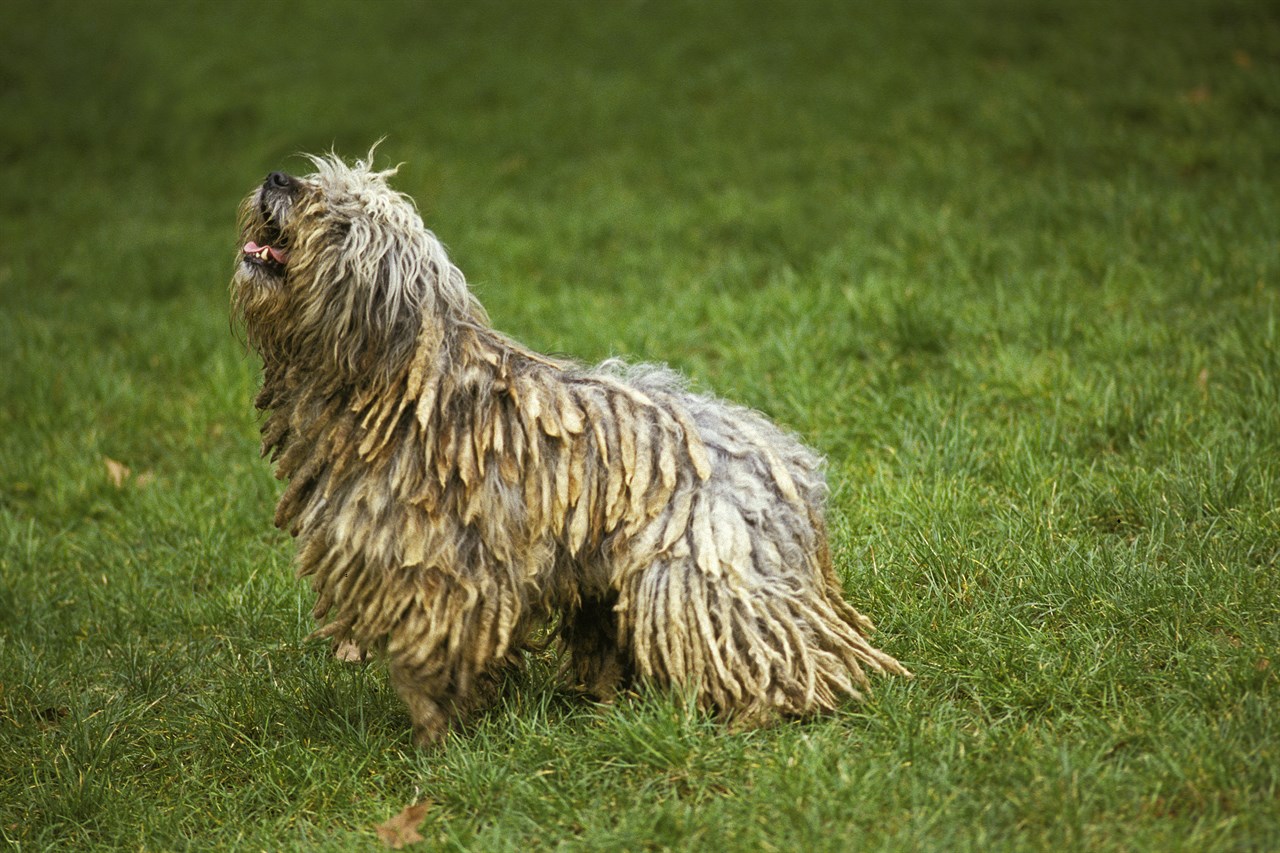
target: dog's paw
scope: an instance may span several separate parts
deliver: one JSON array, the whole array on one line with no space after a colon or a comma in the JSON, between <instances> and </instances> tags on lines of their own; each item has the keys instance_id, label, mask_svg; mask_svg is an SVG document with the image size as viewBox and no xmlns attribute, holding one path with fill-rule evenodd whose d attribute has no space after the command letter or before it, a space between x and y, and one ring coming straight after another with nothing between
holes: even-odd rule
<instances>
[{"instance_id":1,"label":"dog's paw","mask_svg":"<svg viewBox=\"0 0 1280 853\"><path fill-rule=\"evenodd\" d=\"M362 647L348 640L344 640L334 644L333 651L334 658L340 661L352 663L363 663L367 661L368 657L368 651Z\"/></svg>"}]
</instances>

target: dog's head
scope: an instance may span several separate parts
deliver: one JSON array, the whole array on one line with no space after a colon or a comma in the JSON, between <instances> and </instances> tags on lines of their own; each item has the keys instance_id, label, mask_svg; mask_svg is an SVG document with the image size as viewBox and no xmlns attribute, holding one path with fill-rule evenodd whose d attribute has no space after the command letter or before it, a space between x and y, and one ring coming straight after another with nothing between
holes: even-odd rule
<instances>
[{"instance_id":1,"label":"dog's head","mask_svg":"<svg viewBox=\"0 0 1280 853\"><path fill-rule=\"evenodd\" d=\"M389 187L387 180L395 171L374 171L366 160L347 165L335 156L309 158L317 171L302 177L272 171L247 197L240 208L241 250L232 284L232 303L250 342L267 360L325 374L322 379L355 384L395 371L408 359L425 323L440 323L449 313L482 316L459 271L450 262L441 244L425 227L412 200Z\"/></svg>"}]
</instances>

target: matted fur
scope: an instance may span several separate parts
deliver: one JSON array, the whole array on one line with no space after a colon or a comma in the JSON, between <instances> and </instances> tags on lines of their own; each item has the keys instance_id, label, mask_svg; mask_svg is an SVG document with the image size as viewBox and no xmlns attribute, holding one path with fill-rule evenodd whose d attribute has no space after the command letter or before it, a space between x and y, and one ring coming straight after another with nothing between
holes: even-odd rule
<instances>
[{"instance_id":1,"label":"matted fur","mask_svg":"<svg viewBox=\"0 0 1280 853\"><path fill-rule=\"evenodd\" d=\"M666 368L609 361L594 368L538 355L497 332L409 198L391 189L369 162L312 157L315 173L301 179L274 173L242 205L241 224L246 246L232 283L233 307L264 363L262 446L287 484L274 522L298 538L297 572L313 579L316 618L327 621L317 633L381 651L422 744L439 738L452 719L481 703L494 676L517 657L533 630L551 623L566 651L566 671L577 684L604 698L633 677L687 689L701 706L748 723L829 710L867 684L864 669L908 674L896 660L868 643L871 623L844 600L830 560L824 521L825 485L821 458L756 412L688 389Z\"/></svg>"}]
</instances>

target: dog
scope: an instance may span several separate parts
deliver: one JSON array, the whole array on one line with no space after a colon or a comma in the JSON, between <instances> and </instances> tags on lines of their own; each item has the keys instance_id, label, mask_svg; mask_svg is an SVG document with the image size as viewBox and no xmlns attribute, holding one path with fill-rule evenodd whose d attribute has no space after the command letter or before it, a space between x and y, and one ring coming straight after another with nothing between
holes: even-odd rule
<instances>
[{"instance_id":1,"label":"dog","mask_svg":"<svg viewBox=\"0 0 1280 853\"><path fill-rule=\"evenodd\" d=\"M304 178L273 171L246 197L239 214L242 245L231 286L233 312L263 364L261 452L272 457L277 478L288 479L273 520L297 539L297 574L313 579L318 636L376 651L386 662L393 687L408 709L417 743L426 746L491 699L505 671L539 635L554 635L572 685L604 701L633 684L650 683L687 692L701 709L746 726L830 711L869 684L865 671L911 675L897 660L868 643L872 623L846 602L832 564L824 518L827 490L821 457L755 411L691 390L665 367L608 361L595 367L541 355L498 332L410 198L388 185L395 170L375 170L370 157L348 164L335 155L308 157L316 171Z\"/></svg>"}]
</instances>

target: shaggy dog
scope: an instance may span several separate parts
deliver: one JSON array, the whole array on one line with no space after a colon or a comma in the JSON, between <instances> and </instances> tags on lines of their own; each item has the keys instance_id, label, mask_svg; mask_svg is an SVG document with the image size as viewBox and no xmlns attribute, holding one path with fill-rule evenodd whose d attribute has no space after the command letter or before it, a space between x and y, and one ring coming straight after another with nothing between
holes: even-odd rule
<instances>
[{"instance_id":1,"label":"shaggy dog","mask_svg":"<svg viewBox=\"0 0 1280 853\"><path fill-rule=\"evenodd\" d=\"M754 411L688 389L666 368L607 362L595 368L539 355L497 332L409 198L388 187L388 171L313 156L315 173L304 178L273 171L246 199L239 214L244 244L232 284L233 308L264 364L262 454L273 454L277 477L288 479L274 521L298 539L298 575L312 577L316 618L329 620L316 634L381 652L421 745L439 740L453 720L479 706L537 629L551 625L565 653L565 670L578 687L605 699L634 679L686 689L701 707L746 724L829 710L868 683L863 669L909 674L896 660L869 644L870 622L845 601L831 563L824 520L826 489L820 457Z\"/></svg>"}]
</instances>

